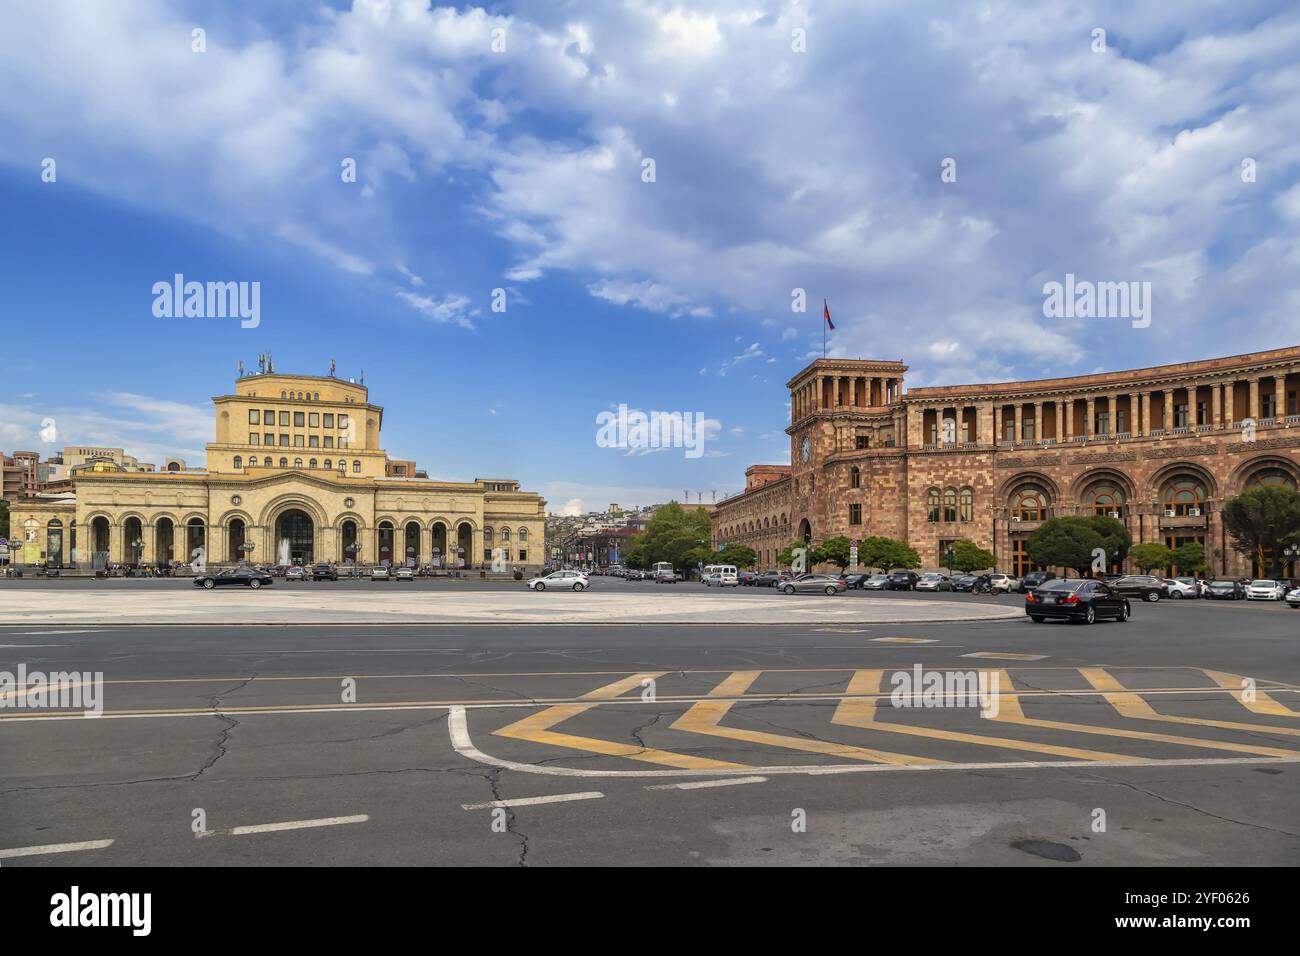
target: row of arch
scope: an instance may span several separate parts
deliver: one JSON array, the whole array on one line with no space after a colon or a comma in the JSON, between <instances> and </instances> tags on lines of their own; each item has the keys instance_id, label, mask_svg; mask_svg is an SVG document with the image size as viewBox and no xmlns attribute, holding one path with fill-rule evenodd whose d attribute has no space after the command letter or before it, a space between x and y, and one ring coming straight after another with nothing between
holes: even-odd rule
<instances>
[{"instance_id":1,"label":"row of arch","mask_svg":"<svg viewBox=\"0 0 1300 956\"><path fill-rule=\"evenodd\" d=\"M233 460L233 468L241 471L245 466L245 461L241 455L234 455ZM347 462L344 458L337 461L337 471L341 474L347 473ZM262 460L262 467L270 468L275 466L273 456L265 456ZM318 470L318 458L311 458L307 460L306 467L310 470ZM304 459L300 457L294 457L292 467L296 469L304 469ZM250 455L247 460L247 468L253 468L258 466L258 458L254 455ZM324 459L323 468L327 471L335 471L333 459ZM361 460L352 460L352 473L360 473L362 469ZM280 469L290 467L288 457L279 457L278 461Z\"/></svg>"}]
</instances>

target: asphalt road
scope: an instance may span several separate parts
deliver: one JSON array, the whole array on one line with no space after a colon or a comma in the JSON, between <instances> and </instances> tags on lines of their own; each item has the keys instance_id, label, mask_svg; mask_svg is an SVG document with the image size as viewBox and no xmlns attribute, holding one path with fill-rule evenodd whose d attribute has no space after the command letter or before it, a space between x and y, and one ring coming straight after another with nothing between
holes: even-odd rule
<instances>
[{"instance_id":1,"label":"asphalt road","mask_svg":"<svg viewBox=\"0 0 1300 956\"><path fill-rule=\"evenodd\" d=\"M12 706L0 711L0 864L11 866L318 864L622 865L757 864L1296 865L1300 858L1300 696L1299 613L1280 605L1185 602L1135 605L1133 621L1086 626L1008 621L897 626L438 626L0 627L0 670L103 672L104 714L98 719ZM892 676L918 665L927 673L981 671L1000 682L987 718L974 706L894 707ZM9 582L39 595L45 587L177 587L189 582ZM909 594L913 601L1019 600ZM498 587L421 581L416 587ZM1255 693L1241 693L1241 677L1254 678ZM610 588L654 587L610 581Z\"/></svg>"}]
</instances>

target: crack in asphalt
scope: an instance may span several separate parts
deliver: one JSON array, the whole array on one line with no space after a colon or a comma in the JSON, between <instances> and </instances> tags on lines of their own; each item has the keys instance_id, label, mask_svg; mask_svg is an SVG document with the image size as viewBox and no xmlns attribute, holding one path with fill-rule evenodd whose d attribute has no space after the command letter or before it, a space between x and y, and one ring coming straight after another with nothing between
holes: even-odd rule
<instances>
[{"instance_id":1,"label":"crack in asphalt","mask_svg":"<svg viewBox=\"0 0 1300 956\"><path fill-rule=\"evenodd\" d=\"M232 731L239 725L239 721L220 711L221 702L227 696L247 686L257 676L254 671L248 678L210 698L210 707L215 711L214 716L225 723L224 727L220 730L214 743L210 757L190 778L191 782L195 781L214 766L228 751L227 744Z\"/></svg>"},{"instance_id":2,"label":"crack in asphalt","mask_svg":"<svg viewBox=\"0 0 1300 956\"><path fill-rule=\"evenodd\" d=\"M1300 833L1243 820L1226 817L1190 803L1186 803L1127 782L1095 774L1083 774L1105 784L1122 787L1158 800L1167 804L1180 807L1216 820L1232 824L1293 837L1300 838Z\"/></svg>"}]
</instances>

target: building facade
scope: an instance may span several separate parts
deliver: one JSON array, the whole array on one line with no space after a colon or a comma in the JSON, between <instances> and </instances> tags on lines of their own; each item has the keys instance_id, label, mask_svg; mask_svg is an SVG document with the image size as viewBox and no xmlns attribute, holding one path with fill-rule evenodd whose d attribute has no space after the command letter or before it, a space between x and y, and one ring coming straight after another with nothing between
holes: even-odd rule
<instances>
[{"instance_id":1,"label":"building facade","mask_svg":"<svg viewBox=\"0 0 1300 956\"><path fill-rule=\"evenodd\" d=\"M1126 523L1135 543L1203 543L1212 574L1264 573L1232 548L1219 514L1224 502L1256 483L1295 486L1300 479L1300 346L1270 351L1128 371L1021 382L904 389L902 363L831 359L816 360L791 379L790 465L750 468L745 491L719 503L714 516L714 547L735 541L754 547L763 566L774 566L779 551L797 540L816 544L830 537L885 536L905 540L919 552L925 567L939 567L948 544L963 537L995 553L998 568L1018 575L1034 568L1024 547L1030 534L1051 516L1109 514Z\"/></svg>"},{"instance_id":2,"label":"building facade","mask_svg":"<svg viewBox=\"0 0 1300 956\"><path fill-rule=\"evenodd\" d=\"M160 471L146 471L119 455L87 454L68 467L75 494L20 497L11 506L11 535L20 541L19 563L83 567L190 562L201 552L208 564L342 562L429 565L442 568L535 567L544 563L544 500L512 479L480 479L462 484L418 477L413 460L390 461L381 443L382 407L371 403L366 386L335 378L267 373L239 377L232 395L215 396L215 441L207 445L207 468L189 468L181 459L167 459Z\"/></svg>"}]
</instances>

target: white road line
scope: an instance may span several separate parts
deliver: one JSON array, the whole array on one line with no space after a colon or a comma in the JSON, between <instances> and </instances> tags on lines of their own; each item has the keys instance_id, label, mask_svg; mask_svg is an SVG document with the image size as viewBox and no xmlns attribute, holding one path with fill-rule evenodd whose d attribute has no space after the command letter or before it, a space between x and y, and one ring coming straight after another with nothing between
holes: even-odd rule
<instances>
[{"instance_id":1,"label":"white road line","mask_svg":"<svg viewBox=\"0 0 1300 956\"><path fill-rule=\"evenodd\" d=\"M198 838L220 835L241 835L333 826L365 822L369 820L369 816L365 814L356 815L293 821L266 824L239 826L227 829L204 831L197 834Z\"/></svg>"},{"instance_id":2,"label":"white road line","mask_svg":"<svg viewBox=\"0 0 1300 956\"><path fill-rule=\"evenodd\" d=\"M597 791L582 792L535 797L518 798L475 804L462 804L463 809L469 811L497 808L508 808L604 798L604 793Z\"/></svg>"},{"instance_id":3,"label":"white road line","mask_svg":"<svg viewBox=\"0 0 1300 956\"><path fill-rule=\"evenodd\" d=\"M761 776L751 776L734 778L669 784L649 785L644 788L648 790L668 790L672 789L689 790L740 785L746 784L767 782L769 778Z\"/></svg>"},{"instance_id":4,"label":"white road line","mask_svg":"<svg viewBox=\"0 0 1300 956\"><path fill-rule=\"evenodd\" d=\"M9 849L0 849L0 859L73 852L106 848L114 843L113 839L104 840L46 845Z\"/></svg>"},{"instance_id":5,"label":"white road line","mask_svg":"<svg viewBox=\"0 0 1300 956\"><path fill-rule=\"evenodd\" d=\"M95 633L99 632L98 629L71 629L67 630L49 630L18 632L8 632L3 636L46 636L68 634Z\"/></svg>"}]
</instances>

